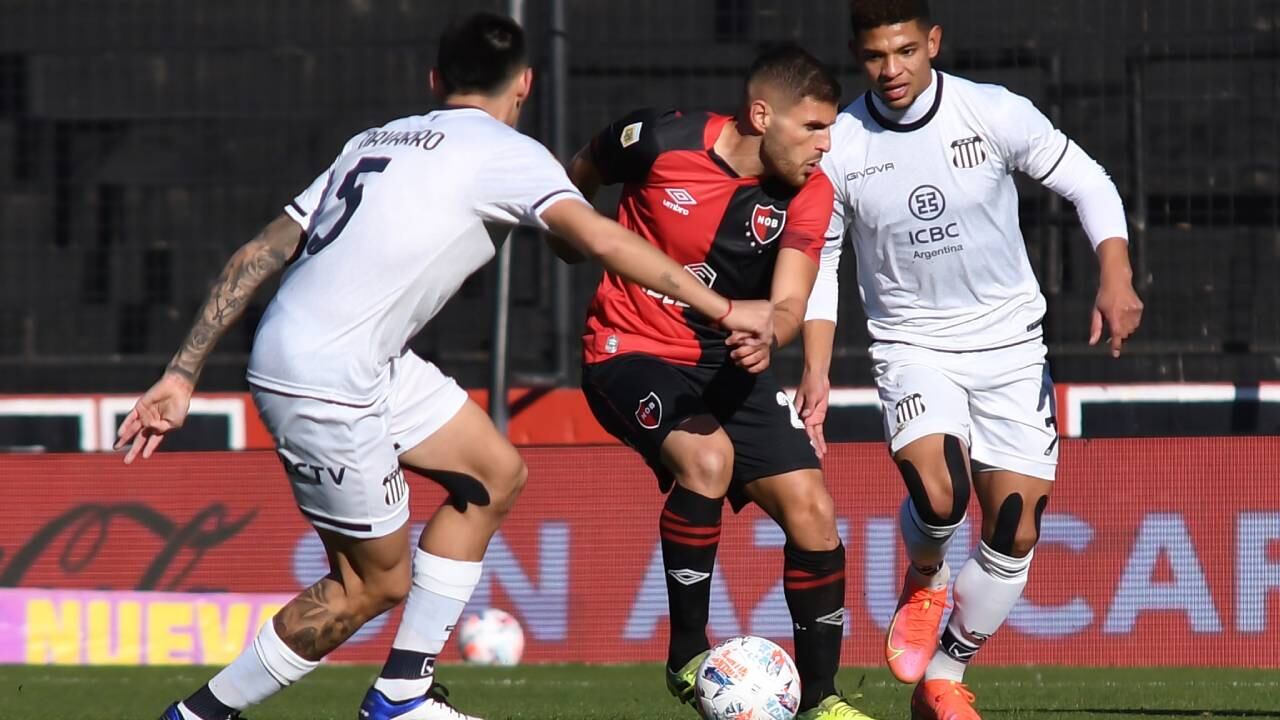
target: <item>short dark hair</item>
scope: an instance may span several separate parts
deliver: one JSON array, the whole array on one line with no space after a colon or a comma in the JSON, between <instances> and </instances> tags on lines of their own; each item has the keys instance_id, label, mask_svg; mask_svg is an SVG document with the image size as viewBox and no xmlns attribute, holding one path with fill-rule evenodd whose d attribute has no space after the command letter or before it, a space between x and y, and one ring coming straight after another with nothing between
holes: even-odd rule
<instances>
[{"instance_id":1,"label":"short dark hair","mask_svg":"<svg viewBox=\"0 0 1280 720\"><path fill-rule=\"evenodd\" d=\"M835 76L827 66L795 43L787 43L768 49L757 56L748 70L745 86L749 94L751 84L762 81L791 93L797 99L810 98L822 102L838 104L841 96L841 86Z\"/></svg>"},{"instance_id":2,"label":"short dark hair","mask_svg":"<svg viewBox=\"0 0 1280 720\"><path fill-rule=\"evenodd\" d=\"M913 20L925 26L932 26L928 0L850 0L850 13L851 31L855 36L860 32L887 25L897 24Z\"/></svg>"},{"instance_id":3,"label":"short dark hair","mask_svg":"<svg viewBox=\"0 0 1280 720\"><path fill-rule=\"evenodd\" d=\"M528 65L524 32L512 18L488 12L476 12L450 26L441 34L437 63L437 69L445 94L462 93L494 94L501 90L519 70Z\"/></svg>"}]
</instances>

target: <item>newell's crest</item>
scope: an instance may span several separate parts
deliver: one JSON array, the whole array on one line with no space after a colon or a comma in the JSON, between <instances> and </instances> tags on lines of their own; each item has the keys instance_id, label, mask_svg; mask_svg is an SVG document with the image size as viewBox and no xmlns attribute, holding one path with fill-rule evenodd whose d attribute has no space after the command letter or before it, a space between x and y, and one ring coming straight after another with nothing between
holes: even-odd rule
<instances>
[{"instance_id":1,"label":"newell's crest","mask_svg":"<svg viewBox=\"0 0 1280 720\"><path fill-rule=\"evenodd\" d=\"M640 400L635 416L639 424L646 429L651 430L658 428L661 421L662 411L662 406L660 400L654 392L650 392L647 396Z\"/></svg>"},{"instance_id":2,"label":"newell's crest","mask_svg":"<svg viewBox=\"0 0 1280 720\"><path fill-rule=\"evenodd\" d=\"M763 245L771 243L779 237L785 224L787 212L779 209L772 205L765 206L757 204L754 209L751 219L751 233L756 242Z\"/></svg>"}]
</instances>

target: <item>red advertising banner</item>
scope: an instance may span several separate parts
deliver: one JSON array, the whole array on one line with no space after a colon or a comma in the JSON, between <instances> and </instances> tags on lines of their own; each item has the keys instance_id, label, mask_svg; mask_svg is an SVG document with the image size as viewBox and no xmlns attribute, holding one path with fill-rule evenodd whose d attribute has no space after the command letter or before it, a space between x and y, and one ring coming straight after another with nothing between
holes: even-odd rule
<instances>
[{"instance_id":1,"label":"red advertising banner","mask_svg":"<svg viewBox=\"0 0 1280 720\"><path fill-rule=\"evenodd\" d=\"M0 662L117 663L226 662L283 599L326 571L320 544L295 508L280 464L271 452L165 454L128 468L114 455L0 456L7 500L0 512L0 589L0 614ZM1065 441L1056 492L1047 512L1026 595L1008 622L983 651L980 662L1088 665L1200 665L1280 667L1280 489L1280 438ZM652 476L631 450L617 447L523 449L531 477L517 508L492 543L472 608L498 606L514 613L526 629L526 661L656 661L664 655L666 603L656 526L661 500ZM877 664L882 633L896 600L903 560L895 526L902 485L881 444L835 446L826 466L849 556L845 663ZM727 518L712 593L711 632L718 637L749 633L787 641L791 631L781 586L783 536L766 516L753 508ZM381 662L394 631L394 614L374 622L334 655L335 660ZM442 498L433 483L411 479L414 522L423 523ZM966 523L952 549L952 567L960 566L977 537Z\"/></svg>"}]
</instances>

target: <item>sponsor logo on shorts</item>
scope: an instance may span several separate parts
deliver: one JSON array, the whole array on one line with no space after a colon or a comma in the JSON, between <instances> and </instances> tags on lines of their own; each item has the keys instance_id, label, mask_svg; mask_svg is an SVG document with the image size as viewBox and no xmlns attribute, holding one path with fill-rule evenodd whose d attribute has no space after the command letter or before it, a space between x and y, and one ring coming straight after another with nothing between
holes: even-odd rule
<instances>
[{"instance_id":1,"label":"sponsor logo on shorts","mask_svg":"<svg viewBox=\"0 0 1280 720\"><path fill-rule=\"evenodd\" d=\"M646 429L652 430L658 428L661 422L662 412L662 404L656 393L651 392L640 400L635 416L639 424Z\"/></svg>"},{"instance_id":2,"label":"sponsor logo on shorts","mask_svg":"<svg viewBox=\"0 0 1280 720\"><path fill-rule=\"evenodd\" d=\"M340 467L334 468L295 461L277 449L277 455L285 469L288 476L296 483L310 485L321 485L325 479L340 487L345 477L346 467Z\"/></svg>"},{"instance_id":3,"label":"sponsor logo on shorts","mask_svg":"<svg viewBox=\"0 0 1280 720\"><path fill-rule=\"evenodd\" d=\"M903 427L912 420L924 413L926 411L926 407L922 399L922 395L918 393L914 393L899 400L895 406L896 423L899 428Z\"/></svg>"}]
</instances>

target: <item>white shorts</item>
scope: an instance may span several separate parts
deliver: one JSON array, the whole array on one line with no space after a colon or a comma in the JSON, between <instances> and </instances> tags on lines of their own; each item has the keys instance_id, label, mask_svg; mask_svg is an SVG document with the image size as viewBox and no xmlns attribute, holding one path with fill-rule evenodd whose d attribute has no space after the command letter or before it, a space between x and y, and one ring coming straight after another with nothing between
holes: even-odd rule
<instances>
[{"instance_id":1,"label":"white shorts","mask_svg":"<svg viewBox=\"0 0 1280 720\"><path fill-rule=\"evenodd\" d=\"M435 366L408 351L392 363L390 387L386 397L370 405L358 407L313 398L285 395L251 385L252 395L263 422L272 435L301 512L316 526L356 538L378 538L396 531L409 519L408 490L398 457L432 435L456 415L468 399L467 393Z\"/></svg>"},{"instance_id":2,"label":"white shorts","mask_svg":"<svg viewBox=\"0 0 1280 720\"><path fill-rule=\"evenodd\" d=\"M894 454L912 441L931 434L951 434L967 442L971 459L980 464L1052 481L1055 476L1059 446L1054 388L1049 375L1045 345L1037 340L999 349L969 352L943 352L900 343L873 343L870 353L883 411L886 437Z\"/></svg>"}]
</instances>

